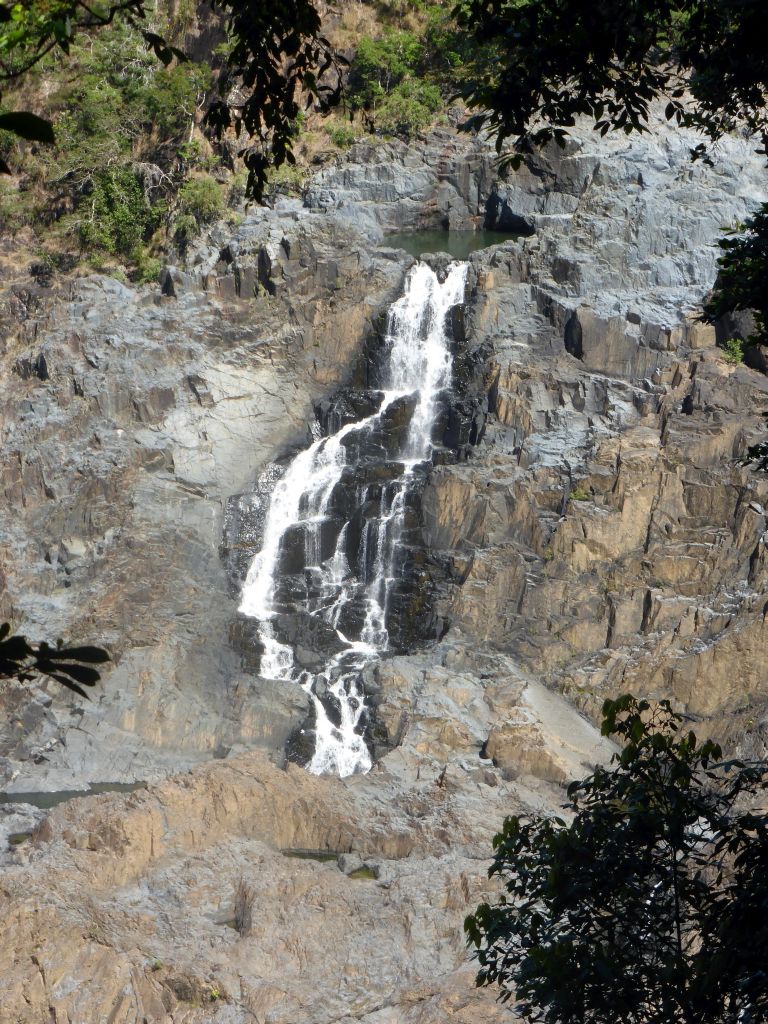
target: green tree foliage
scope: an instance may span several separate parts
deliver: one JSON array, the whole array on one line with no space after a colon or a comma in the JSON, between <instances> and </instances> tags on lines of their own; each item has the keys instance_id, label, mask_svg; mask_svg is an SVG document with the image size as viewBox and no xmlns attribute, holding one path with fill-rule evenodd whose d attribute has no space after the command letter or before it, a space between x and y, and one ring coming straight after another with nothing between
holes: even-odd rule
<instances>
[{"instance_id":1,"label":"green tree foliage","mask_svg":"<svg viewBox=\"0 0 768 1024\"><path fill-rule=\"evenodd\" d=\"M87 3L82 0L47 0L43 4L37 0L6 0L0 4L0 89L15 82L54 50L69 54L71 45L80 34L111 25L116 20L136 28L147 45L166 66L175 57L183 59L183 55L145 25L147 13L144 0L116 0L110 3ZM28 111L8 111L0 115L0 127L23 139L49 143L54 141L53 127L49 121ZM8 164L4 160L0 162L0 171L9 172Z\"/></svg>"},{"instance_id":2,"label":"green tree foliage","mask_svg":"<svg viewBox=\"0 0 768 1024\"><path fill-rule=\"evenodd\" d=\"M199 231L201 227L214 221L225 213L225 202L221 187L211 177L192 177L182 185L177 195L178 205L178 214L174 221L174 233L177 240L182 246L189 242Z\"/></svg>"},{"instance_id":3,"label":"green tree foliage","mask_svg":"<svg viewBox=\"0 0 768 1024\"><path fill-rule=\"evenodd\" d=\"M764 955L768 945L768 816L749 807L768 787L766 762L722 761L721 749L710 741L699 743L692 732L681 732L681 719L665 701L655 706L628 696L605 703L603 733L617 735L625 746L610 765L568 788L573 819L509 817L494 842L494 859L489 874L503 880L504 892L496 904L483 903L466 921L466 932L479 960L478 985L498 984L502 1000L511 1000L523 1019L558 1024L752 1024L768 1019L768 974Z\"/></svg>"},{"instance_id":4,"label":"green tree foliage","mask_svg":"<svg viewBox=\"0 0 768 1024\"><path fill-rule=\"evenodd\" d=\"M436 4L428 4L424 11L426 19L423 35L425 52L430 72L450 94L454 93L472 79L477 67L482 67L497 59L494 48L482 45L451 16L451 4Z\"/></svg>"},{"instance_id":5,"label":"green tree foliage","mask_svg":"<svg viewBox=\"0 0 768 1024\"><path fill-rule=\"evenodd\" d=\"M408 138L428 127L443 104L439 88L431 83L415 80L400 83L382 102L379 109L378 126L387 134L399 135Z\"/></svg>"},{"instance_id":6,"label":"green tree foliage","mask_svg":"<svg viewBox=\"0 0 768 1024\"><path fill-rule=\"evenodd\" d=\"M80 234L82 242L113 254L132 256L151 233L157 222L157 212L150 206L138 181L129 168L117 168L96 172L93 177L92 190L81 205L87 210L80 223Z\"/></svg>"},{"instance_id":7,"label":"green tree foliage","mask_svg":"<svg viewBox=\"0 0 768 1024\"><path fill-rule=\"evenodd\" d=\"M563 139L579 115L590 117L601 132L618 129L627 132L646 130L651 101L666 99L666 117L680 125L700 129L713 141L741 126L758 136L763 151L768 153L768 40L764 0L608 0L590 5L579 0L462 0L454 10L461 25L481 44L494 46L498 60L487 65L464 89L468 102L481 111L473 123L485 125L496 135L499 147L512 138L518 157L528 146ZM703 143L694 154L704 153Z\"/></svg>"},{"instance_id":8,"label":"green tree foliage","mask_svg":"<svg viewBox=\"0 0 768 1024\"><path fill-rule=\"evenodd\" d=\"M704 307L704 320L714 322L725 314L741 310L750 310L754 312L756 331L749 341L768 345L768 204L763 204L758 211L737 227L718 243L722 253L719 260L719 274L713 294Z\"/></svg>"},{"instance_id":9,"label":"green tree foliage","mask_svg":"<svg viewBox=\"0 0 768 1024\"><path fill-rule=\"evenodd\" d=\"M353 126L340 121L335 121L326 125L325 130L332 143L340 149L345 149L354 144L357 138L357 134Z\"/></svg>"},{"instance_id":10,"label":"green tree foliage","mask_svg":"<svg viewBox=\"0 0 768 1024\"><path fill-rule=\"evenodd\" d=\"M3 623L0 627L0 679L14 679L20 682L29 681L41 675L52 678L65 687L83 697L88 696L81 686L92 687L100 680L100 672L92 666L110 661L110 656L104 649L92 646L65 647L60 640L55 648L44 642L35 644L20 635L12 635L10 623Z\"/></svg>"},{"instance_id":11,"label":"green tree foliage","mask_svg":"<svg viewBox=\"0 0 768 1024\"><path fill-rule=\"evenodd\" d=\"M367 36L360 40L350 71L348 92L352 109L366 109L373 126L387 134L400 135L407 138L429 126L443 102L439 85L427 80L429 53L415 33L388 29L378 40Z\"/></svg>"},{"instance_id":12,"label":"green tree foliage","mask_svg":"<svg viewBox=\"0 0 768 1024\"><path fill-rule=\"evenodd\" d=\"M350 95L354 106L370 106L380 101L405 79L413 75L423 56L423 46L413 33L388 30L379 40L364 36L359 42L354 60L350 69Z\"/></svg>"},{"instance_id":13,"label":"green tree foliage","mask_svg":"<svg viewBox=\"0 0 768 1024\"><path fill-rule=\"evenodd\" d=\"M226 24L228 43L218 78L218 98L210 103L206 122L218 138L229 129L244 131L251 140L241 152L249 172L249 190L260 199L267 183L267 168L294 161L291 149L296 120L303 106L327 107L340 97L342 60L321 33L321 19L313 0L211 0L210 7ZM82 0L1 0L0 5L0 88L17 80L55 51L69 54L77 40L92 37L94 31L117 22L139 34L145 45L167 68L174 61L187 62L186 55L150 26L146 0L115 0L111 3L87 3ZM49 121L24 110L0 113L0 128L23 139L53 142L54 128ZM184 77L172 74L155 92L158 121L188 111L174 94ZM9 171L8 159L1 160L0 171ZM121 126L118 110L113 123Z\"/></svg>"},{"instance_id":14,"label":"green tree foliage","mask_svg":"<svg viewBox=\"0 0 768 1024\"><path fill-rule=\"evenodd\" d=\"M211 177L196 177L186 181L179 190L177 197L181 213L193 216L199 225L211 223L223 214L225 206L221 188Z\"/></svg>"},{"instance_id":15,"label":"green tree foliage","mask_svg":"<svg viewBox=\"0 0 768 1024\"><path fill-rule=\"evenodd\" d=\"M185 62L165 67L147 50L143 34L132 26L120 22L106 31L81 35L71 44L67 57L49 53L26 76L32 93L44 93L57 138L54 146L29 148L8 132L0 133L0 152L17 170L16 181L0 180L0 229L13 230L25 224L43 228L46 242L71 250L73 243L97 260L100 253L134 266L134 275L138 280L155 279L157 262L146 249L155 232L167 223L167 209L186 174L201 166L218 167L218 157L202 149L199 140L188 141L199 116L198 110L211 90L214 75L209 64ZM141 166L150 177L142 180ZM193 234L199 225L192 219Z\"/></svg>"}]
</instances>

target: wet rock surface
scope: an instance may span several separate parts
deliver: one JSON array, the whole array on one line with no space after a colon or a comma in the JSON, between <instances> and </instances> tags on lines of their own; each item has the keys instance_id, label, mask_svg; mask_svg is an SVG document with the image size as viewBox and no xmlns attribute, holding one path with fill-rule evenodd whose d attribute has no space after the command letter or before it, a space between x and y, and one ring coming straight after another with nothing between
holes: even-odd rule
<instances>
[{"instance_id":1,"label":"wet rock surface","mask_svg":"<svg viewBox=\"0 0 768 1024\"><path fill-rule=\"evenodd\" d=\"M757 370L727 365L692 312L713 283L718 232L764 198L764 170L746 142L726 139L712 169L688 161L691 138L659 127L647 138L629 141L587 134L497 181L490 147L441 130L418 149L391 144L360 148L316 178L305 203L259 214L199 247L186 268L168 268L160 287L137 291L101 277L47 289L23 280L4 294L3 487L11 514L3 516L2 607L27 633L109 643L117 659L91 706L70 702L56 691L4 689L1 746L6 789L72 788L79 782L171 777L134 794L88 797L45 812L17 807L0 820L7 833L26 837L5 849L0 1005L10 1020L207 1022L472 1024L507 1018L490 993L474 991L460 923L486 890L489 840L506 812L557 808L565 783L611 755L592 724L604 696L626 691L673 698L696 723L742 753L765 753L768 679L764 655L766 482L736 459L762 432L768 385ZM375 354L386 308L399 293L409 259L382 244L384 230L491 223L501 227L522 222L535 233L472 256L467 305L454 324L454 378L464 390L442 406L440 446L409 511L412 569L430 589L430 621L418 605L420 587L402 587L403 617L436 637L364 669L375 767L367 776L318 779L284 758L308 760L308 699L298 685L261 679L252 620L237 615L236 585L258 545L269 492L317 418L327 430L362 415L378 389Z\"/></svg>"}]
</instances>

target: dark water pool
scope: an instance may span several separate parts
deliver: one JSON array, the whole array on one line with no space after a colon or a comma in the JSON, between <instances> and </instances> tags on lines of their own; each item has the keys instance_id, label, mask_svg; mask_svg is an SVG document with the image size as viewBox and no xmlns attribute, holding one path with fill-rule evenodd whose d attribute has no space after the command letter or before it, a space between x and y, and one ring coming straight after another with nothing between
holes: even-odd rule
<instances>
[{"instance_id":1,"label":"dark water pool","mask_svg":"<svg viewBox=\"0 0 768 1024\"><path fill-rule=\"evenodd\" d=\"M28 804L46 810L53 808L59 804L75 798L110 792L127 793L146 788L146 782L136 782L132 783L92 783L87 790L67 790L47 792L26 792L10 793L0 792L0 804Z\"/></svg>"},{"instance_id":2,"label":"dark water pool","mask_svg":"<svg viewBox=\"0 0 768 1024\"><path fill-rule=\"evenodd\" d=\"M405 233L398 233L385 236L384 244L393 248L404 249L408 254L417 257L424 253L447 252L457 260L465 260L474 251L521 237L520 232L509 232L485 230L469 231L449 231L431 230Z\"/></svg>"}]
</instances>

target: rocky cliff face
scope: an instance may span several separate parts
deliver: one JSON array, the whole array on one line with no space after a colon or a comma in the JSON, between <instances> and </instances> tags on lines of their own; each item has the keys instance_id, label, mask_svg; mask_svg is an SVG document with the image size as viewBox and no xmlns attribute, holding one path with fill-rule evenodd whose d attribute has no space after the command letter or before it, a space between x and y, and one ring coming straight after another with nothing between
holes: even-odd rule
<instances>
[{"instance_id":1,"label":"rocky cliff face","mask_svg":"<svg viewBox=\"0 0 768 1024\"><path fill-rule=\"evenodd\" d=\"M344 249L329 225L297 222L291 210L258 213L244 222L237 237L220 238L190 272L166 271L161 287L139 293L108 279L86 279L49 291L14 285L7 298L6 376L2 382L5 438L3 484L7 505L15 510L3 523L4 614L14 616L33 635L99 637L115 652L117 667L91 707L60 699L18 697L25 728L5 725L6 780L18 788L70 788L89 778L141 778L163 768L254 743L281 750L303 695L257 688L228 637L235 627L234 604L221 555L223 511L232 494L252 485L265 461L306 439L313 405L348 376L373 315L400 290L404 270L394 259ZM45 376L26 368L44 363ZM57 774L47 783L46 765Z\"/></svg>"},{"instance_id":2,"label":"rocky cliff face","mask_svg":"<svg viewBox=\"0 0 768 1024\"><path fill-rule=\"evenodd\" d=\"M50 813L0 808L0 828L34 835L5 853L3 896L7 926L0 980L0 1020L413 1023L505 1019L490 994L474 992L459 925L482 892L489 839L505 812L556 807L565 782L611 754L590 723L605 695L626 691L673 697L692 717L740 751L765 752L768 679L763 659L766 483L735 460L761 431L768 390L762 374L726 364L692 311L713 282L717 233L763 197L764 170L745 142L728 140L711 168L689 163L690 139L659 126L647 139L624 141L584 133L499 182L489 147L444 129L419 148L361 147L317 177L305 201L250 215L235 233L215 232L182 269L168 268L159 287L137 291L99 277L39 291L20 275L5 295L4 452L3 607L28 633L107 642L117 662L87 708L54 692L5 689L2 750L5 787L20 791L159 777L204 762L143 792L71 802ZM380 316L401 288L407 259L384 245L385 229L482 225L526 230L528 236L473 255L456 365L466 401L454 422L457 458L437 460L421 492L418 529L435 612L418 643L366 670L376 765L368 776L317 778L284 761L285 743L308 713L300 687L259 678L231 583L254 541L242 510L264 507L263 467L306 443L309 425L358 374Z\"/></svg>"}]
</instances>

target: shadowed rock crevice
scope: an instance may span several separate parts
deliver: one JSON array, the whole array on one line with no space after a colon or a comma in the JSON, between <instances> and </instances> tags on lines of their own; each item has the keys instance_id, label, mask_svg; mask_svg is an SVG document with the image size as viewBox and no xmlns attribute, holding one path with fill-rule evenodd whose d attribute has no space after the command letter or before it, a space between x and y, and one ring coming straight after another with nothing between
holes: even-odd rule
<instances>
[{"instance_id":1,"label":"shadowed rock crevice","mask_svg":"<svg viewBox=\"0 0 768 1024\"><path fill-rule=\"evenodd\" d=\"M506 199L501 197L495 190L487 200L485 206L483 226L486 230L506 231L513 232L522 236L529 236L534 233L535 228L531 221L517 213L510 207Z\"/></svg>"}]
</instances>

